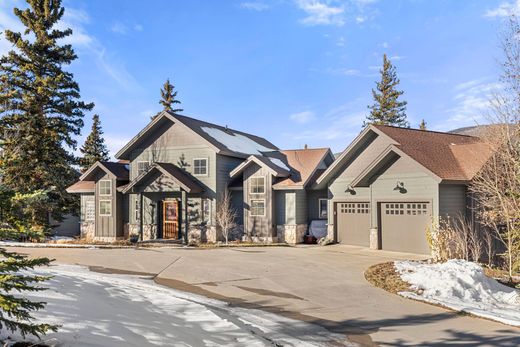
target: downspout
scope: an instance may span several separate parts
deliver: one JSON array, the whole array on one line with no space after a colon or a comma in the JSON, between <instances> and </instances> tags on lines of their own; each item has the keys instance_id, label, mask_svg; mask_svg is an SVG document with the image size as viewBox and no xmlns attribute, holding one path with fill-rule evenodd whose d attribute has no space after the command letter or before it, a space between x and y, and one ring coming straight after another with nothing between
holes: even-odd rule
<instances>
[{"instance_id":1,"label":"downspout","mask_svg":"<svg viewBox=\"0 0 520 347\"><path fill-rule=\"evenodd\" d=\"M140 192L138 196L139 198L139 233L140 241L143 241L143 194L141 193Z\"/></svg>"}]
</instances>

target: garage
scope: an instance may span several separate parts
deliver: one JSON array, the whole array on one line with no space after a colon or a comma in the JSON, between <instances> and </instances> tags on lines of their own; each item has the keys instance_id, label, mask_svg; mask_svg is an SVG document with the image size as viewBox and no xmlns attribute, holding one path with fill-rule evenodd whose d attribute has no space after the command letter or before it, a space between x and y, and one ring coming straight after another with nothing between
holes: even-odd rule
<instances>
[{"instance_id":1,"label":"garage","mask_svg":"<svg viewBox=\"0 0 520 347\"><path fill-rule=\"evenodd\" d=\"M431 222L431 204L428 202L386 202L380 203L381 213L381 245L382 249L386 250L426 254L430 254L430 251L426 237L426 229Z\"/></svg>"},{"instance_id":2,"label":"garage","mask_svg":"<svg viewBox=\"0 0 520 347\"><path fill-rule=\"evenodd\" d=\"M341 202L336 204L336 208L337 228L336 233L338 242L346 244L369 247L370 209L370 202Z\"/></svg>"}]
</instances>

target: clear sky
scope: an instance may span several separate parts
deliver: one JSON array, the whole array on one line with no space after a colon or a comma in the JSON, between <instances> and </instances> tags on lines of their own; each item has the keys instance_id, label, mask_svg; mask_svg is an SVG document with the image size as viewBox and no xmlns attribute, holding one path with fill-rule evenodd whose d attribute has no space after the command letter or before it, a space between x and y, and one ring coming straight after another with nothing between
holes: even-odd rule
<instances>
[{"instance_id":1,"label":"clear sky","mask_svg":"<svg viewBox=\"0 0 520 347\"><path fill-rule=\"evenodd\" d=\"M97 104L94 111L100 115L108 146L113 154L149 122L151 115L161 110L158 100L160 87L167 77L176 85L184 114L265 137L283 149L302 148L306 143L311 147L331 147L335 152L343 150L361 129L382 60L383 53L387 53L397 70L408 106L407 115L414 128L424 117L430 130L447 130L482 122L489 94L497 85L500 59L499 34L506 15L512 11L520 12L520 0L435 0L218 0L166 0L144 1L118 0L65 0L66 14L63 24L75 30L70 40L80 58L70 67L80 85L83 99ZM14 6L25 6L22 0L0 0L0 28L21 28L11 11ZM87 114L80 145L90 129L92 114ZM10 48L3 37L0 41L0 55Z\"/></svg>"}]
</instances>

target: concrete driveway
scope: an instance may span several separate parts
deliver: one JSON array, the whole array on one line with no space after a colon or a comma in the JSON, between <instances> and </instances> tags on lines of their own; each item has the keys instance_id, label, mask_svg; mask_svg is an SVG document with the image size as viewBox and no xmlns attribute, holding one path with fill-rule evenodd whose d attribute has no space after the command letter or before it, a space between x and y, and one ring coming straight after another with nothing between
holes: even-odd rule
<instances>
[{"instance_id":1,"label":"concrete driveway","mask_svg":"<svg viewBox=\"0 0 520 347\"><path fill-rule=\"evenodd\" d=\"M158 283L223 300L235 305L257 308L321 325L331 331L346 334L350 340L364 345L411 346L419 345L434 346L462 345L487 346L520 346L520 329L481 319L458 314L438 307L405 299L371 286L364 278L363 273L372 264L399 259L421 259L418 255L370 250L354 246L334 245L333 246L232 248L224 249L114 249L110 250L92 249L17 249L18 252L55 258L59 263L90 265L94 271L113 271L154 274Z\"/></svg>"}]
</instances>

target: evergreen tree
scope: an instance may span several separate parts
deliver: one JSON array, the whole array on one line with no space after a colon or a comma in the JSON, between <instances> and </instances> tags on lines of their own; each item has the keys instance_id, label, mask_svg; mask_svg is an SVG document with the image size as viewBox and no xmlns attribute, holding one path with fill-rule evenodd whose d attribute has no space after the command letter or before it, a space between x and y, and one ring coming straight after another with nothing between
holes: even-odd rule
<instances>
[{"instance_id":1,"label":"evergreen tree","mask_svg":"<svg viewBox=\"0 0 520 347\"><path fill-rule=\"evenodd\" d=\"M183 109L172 109L173 104L178 104L182 103L180 101L176 99L177 95L177 91L174 91L174 87L170 82L168 78L161 89L161 100L158 102L165 108L163 109L174 113L183 111Z\"/></svg>"},{"instance_id":2,"label":"evergreen tree","mask_svg":"<svg viewBox=\"0 0 520 347\"><path fill-rule=\"evenodd\" d=\"M419 125L419 129L422 130L427 130L426 124L427 124L423 118L421 122Z\"/></svg>"},{"instance_id":3,"label":"evergreen tree","mask_svg":"<svg viewBox=\"0 0 520 347\"><path fill-rule=\"evenodd\" d=\"M409 127L409 123L406 119L406 101L400 101L399 97L405 92L397 90L400 80L397 78L396 69L384 53L383 60L383 66L380 71L381 75L381 80L376 83L376 90L372 89L372 93L374 100L374 104L367 107L370 109L370 113L364 123L364 127L368 124L391 125L401 127Z\"/></svg>"},{"instance_id":4,"label":"evergreen tree","mask_svg":"<svg viewBox=\"0 0 520 347\"><path fill-rule=\"evenodd\" d=\"M28 193L41 189L47 190L54 203L49 204L49 211L58 220L75 207L75 199L64 191L76 178L77 174L73 167L78 161L69 150L75 150L77 144L74 136L79 135L82 127L84 111L91 110L94 105L80 100L80 90L71 73L64 70L63 66L68 65L77 58L70 44L59 45L58 41L72 34L72 29L61 30L57 25L65 12L60 0L27 0L29 6L25 9L14 8L14 13L25 26L24 33L5 30L5 38L16 48L0 58L0 133L3 140L4 157L2 164L3 183L21 193Z\"/></svg>"},{"instance_id":5,"label":"evergreen tree","mask_svg":"<svg viewBox=\"0 0 520 347\"><path fill-rule=\"evenodd\" d=\"M80 149L80 151L83 155L80 161L82 172L86 171L89 168L98 161L109 161L109 153L102 136L103 133L100 122L99 115L95 114L93 117L93 122L90 134L88 136L84 144Z\"/></svg>"},{"instance_id":6,"label":"evergreen tree","mask_svg":"<svg viewBox=\"0 0 520 347\"><path fill-rule=\"evenodd\" d=\"M13 333L17 331L25 338L26 335L34 335L38 337L50 331L56 331L58 327L54 325L39 323L35 323L34 319L31 315L31 311L42 310L45 306L46 302L33 302L24 295L16 296L11 293L14 291L21 292L35 292L47 289L38 285L38 284L49 279L49 277L33 275L25 271L33 269L38 266L45 266L50 264L51 260L44 258L33 258L29 259L25 256L10 252L0 248L0 291L0 329L4 328Z\"/></svg>"}]
</instances>

